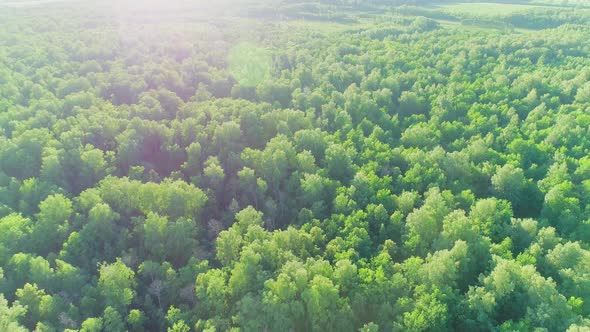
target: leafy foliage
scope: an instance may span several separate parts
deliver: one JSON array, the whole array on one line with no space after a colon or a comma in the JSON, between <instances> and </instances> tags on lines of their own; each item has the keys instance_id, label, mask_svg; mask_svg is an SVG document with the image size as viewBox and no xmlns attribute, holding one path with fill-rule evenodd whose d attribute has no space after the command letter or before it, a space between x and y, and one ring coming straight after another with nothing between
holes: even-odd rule
<instances>
[{"instance_id":1,"label":"leafy foliage","mask_svg":"<svg viewBox=\"0 0 590 332\"><path fill-rule=\"evenodd\" d=\"M174 2L174 6L101 3L51 4L0 8L0 208L0 331L9 331L481 331L584 331L590 328L590 56L588 11L574 8L509 6L491 13L474 12L472 4L415 8L424 1L370 1L268 2L239 4ZM507 29L483 29L491 22ZM536 29L524 34L512 27Z\"/></svg>"}]
</instances>

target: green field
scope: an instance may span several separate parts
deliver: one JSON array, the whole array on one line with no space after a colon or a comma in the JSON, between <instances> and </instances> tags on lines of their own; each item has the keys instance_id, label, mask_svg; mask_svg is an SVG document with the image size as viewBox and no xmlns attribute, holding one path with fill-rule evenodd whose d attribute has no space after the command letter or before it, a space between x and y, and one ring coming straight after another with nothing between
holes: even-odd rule
<instances>
[{"instance_id":1,"label":"green field","mask_svg":"<svg viewBox=\"0 0 590 332\"><path fill-rule=\"evenodd\" d=\"M535 8L540 8L541 6L517 4L487 3L489 2L476 2L472 3L463 3L449 4L438 6L446 12L451 14L462 15L494 16L502 16L524 11Z\"/></svg>"}]
</instances>

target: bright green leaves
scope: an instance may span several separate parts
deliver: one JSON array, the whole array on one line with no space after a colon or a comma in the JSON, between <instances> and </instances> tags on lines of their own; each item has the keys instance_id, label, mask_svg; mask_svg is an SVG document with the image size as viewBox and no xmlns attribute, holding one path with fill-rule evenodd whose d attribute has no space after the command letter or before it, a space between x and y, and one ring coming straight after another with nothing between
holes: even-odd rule
<instances>
[{"instance_id":1,"label":"bright green leaves","mask_svg":"<svg viewBox=\"0 0 590 332\"><path fill-rule=\"evenodd\" d=\"M310 328L314 330L329 331L345 331L350 330L351 326L349 320L351 316L350 308L343 299L340 298L338 289L331 280L323 276L315 276L309 283L308 288L302 293L302 297L307 308L310 318Z\"/></svg>"},{"instance_id":2,"label":"bright green leaves","mask_svg":"<svg viewBox=\"0 0 590 332\"><path fill-rule=\"evenodd\" d=\"M450 212L448 204L438 189L432 189L428 194L423 206L409 214L406 221L407 235L407 239L405 245L411 253L422 256L426 254L429 250L434 241L442 229L442 224L444 216Z\"/></svg>"},{"instance_id":3,"label":"bright green leaves","mask_svg":"<svg viewBox=\"0 0 590 332\"><path fill-rule=\"evenodd\" d=\"M412 310L403 314L403 329L409 331L444 331L448 329L448 307L441 301L444 296L437 288L432 292L428 292L426 288L421 286L416 289L416 301Z\"/></svg>"},{"instance_id":4,"label":"bright green leaves","mask_svg":"<svg viewBox=\"0 0 590 332\"><path fill-rule=\"evenodd\" d=\"M135 290L136 284L135 277L135 273L119 259L114 263L101 265L99 271L100 274L98 282L98 287L106 305L117 309L118 310L123 311L130 305L136 294Z\"/></svg>"},{"instance_id":5,"label":"bright green leaves","mask_svg":"<svg viewBox=\"0 0 590 332\"><path fill-rule=\"evenodd\" d=\"M31 229L31 221L17 214L11 214L0 219L0 262L4 263L10 256L23 248L26 242L27 237L30 235Z\"/></svg>"},{"instance_id":6,"label":"bright green leaves","mask_svg":"<svg viewBox=\"0 0 590 332\"><path fill-rule=\"evenodd\" d=\"M145 214L152 212L175 219L181 217L193 218L198 215L207 199L204 193L199 189L194 186L183 181L174 181L168 179L160 183L143 183L125 178L119 178L109 177L102 181L101 180L100 191L103 200L119 212L128 215L132 215L135 211L139 211Z\"/></svg>"},{"instance_id":7,"label":"bright green leaves","mask_svg":"<svg viewBox=\"0 0 590 332\"><path fill-rule=\"evenodd\" d=\"M503 200L499 200L495 198L489 198L487 199L478 200L471 210L469 216L472 221L476 226L481 234L490 237L495 242L499 242L504 238L506 229L510 223L512 215L512 210L510 204Z\"/></svg>"},{"instance_id":8,"label":"bright green leaves","mask_svg":"<svg viewBox=\"0 0 590 332\"><path fill-rule=\"evenodd\" d=\"M0 295L0 330L4 331L17 332L24 332L28 330L19 324L19 321L22 316L26 314L27 308L19 304L14 304L10 307L4 296L5 295Z\"/></svg>"},{"instance_id":9,"label":"bright green leaves","mask_svg":"<svg viewBox=\"0 0 590 332\"><path fill-rule=\"evenodd\" d=\"M469 290L468 299L470 309L480 313L477 316L480 324L493 324L497 322L526 320L538 327L544 327L550 330L564 330L577 320L565 297L558 292L554 281L543 277L530 265L522 266L513 261L500 260L490 275L483 279L483 286Z\"/></svg>"},{"instance_id":10,"label":"bright green leaves","mask_svg":"<svg viewBox=\"0 0 590 332\"><path fill-rule=\"evenodd\" d=\"M32 228L31 235L32 241L31 245L35 252L42 255L46 255L50 252L57 252L66 238L70 229L69 220L72 213L72 201L60 194L50 196L42 202L39 207L40 211L37 216L37 221Z\"/></svg>"}]
</instances>

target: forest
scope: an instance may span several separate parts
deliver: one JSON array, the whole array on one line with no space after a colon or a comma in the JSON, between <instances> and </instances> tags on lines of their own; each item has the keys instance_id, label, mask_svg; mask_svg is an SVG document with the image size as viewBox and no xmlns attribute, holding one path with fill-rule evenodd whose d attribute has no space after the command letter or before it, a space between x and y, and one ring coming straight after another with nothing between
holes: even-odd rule
<instances>
[{"instance_id":1,"label":"forest","mask_svg":"<svg viewBox=\"0 0 590 332\"><path fill-rule=\"evenodd\" d=\"M590 9L584 1L541 0L488 3L413 0L291 1L85 0L0 2L0 332L233 331L337 332L420 331L590 331Z\"/></svg>"}]
</instances>

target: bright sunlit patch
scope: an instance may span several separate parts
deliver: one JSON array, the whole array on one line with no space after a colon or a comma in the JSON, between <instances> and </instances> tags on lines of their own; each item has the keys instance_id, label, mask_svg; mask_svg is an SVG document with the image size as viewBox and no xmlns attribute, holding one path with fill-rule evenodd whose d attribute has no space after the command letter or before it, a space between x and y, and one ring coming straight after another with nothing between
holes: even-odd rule
<instances>
[{"instance_id":1,"label":"bright sunlit patch","mask_svg":"<svg viewBox=\"0 0 590 332\"><path fill-rule=\"evenodd\" d=\"M272 63L270 52L263 48L257 46L251 43L244 42L238 44L231 49L228 58L229 67L231 75L235 78L238 83L243 86L253 87L270 78L271 65Z\"/></svg>"}]
</instances>

